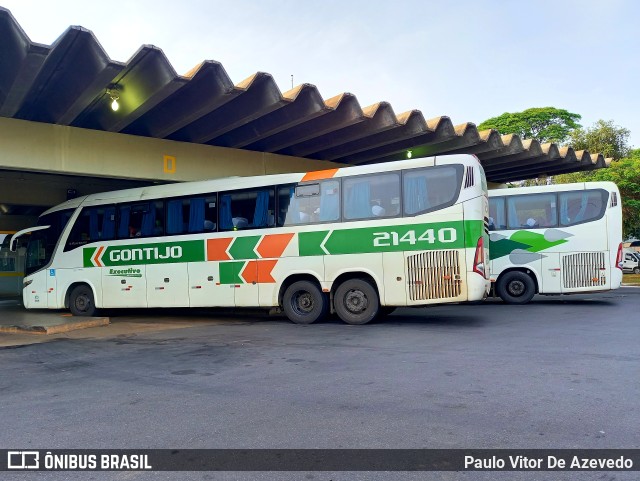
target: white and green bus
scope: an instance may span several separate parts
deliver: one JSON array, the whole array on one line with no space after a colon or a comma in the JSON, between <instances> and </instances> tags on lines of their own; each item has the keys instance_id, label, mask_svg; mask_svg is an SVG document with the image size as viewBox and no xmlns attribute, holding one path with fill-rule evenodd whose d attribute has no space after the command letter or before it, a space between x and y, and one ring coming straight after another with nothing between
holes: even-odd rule
<instances>
[{"instance_id":1,"label":"white and green bus","mask_svg":"<svg viewBox=\"0 0 640 481\"><path fill-rule=\"evenodd\" d=\"M580 183L490 190L490 203L489 226L490 232L490 271L495 293L507 303L522 304L529 302L535 294L563 294L602 291L620 288L622 278L622 215L620 194L616 184L609 182Z\"/></svg>"},{"instance_id":2,"label":"white and green bus","mask_svg":"<svg viewBox=\"0 0 640 481\"><path fill-rule=\"evenodd\" d=\"M74 315L93 315L98 308L184 307L259 307L281 309L293 323L312 323L332 311L349 324L364 324L399 307L481 300L488 295L490 285L484 259L488 259L488 197L484 173L477 159L469 155L453 155L296 174L283 174L170 184L96 194L70 200L43 213L35 227L17 233L12 240L30 231L23 294L25 308L69 308Z\"/></svg>"}]
</instances>

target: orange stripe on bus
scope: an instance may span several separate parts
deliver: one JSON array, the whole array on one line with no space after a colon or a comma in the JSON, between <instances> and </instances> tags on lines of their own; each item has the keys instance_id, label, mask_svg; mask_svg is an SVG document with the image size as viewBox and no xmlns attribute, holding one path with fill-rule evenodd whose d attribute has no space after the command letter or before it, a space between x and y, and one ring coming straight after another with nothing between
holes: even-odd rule
<instances>
[{"instance_id":1,"label":"orange stripe on bus","mask_svg":"<svg viewBox=\"0 0 640 481\"><path fill-rule=\"evenodd\" d=\"M271 273L278 261L279 260L262 260L258 261L257 270L257 275L258 283L274 283L277 281L272 277Z\"/></svg>"},{"instance_id":2,"label":"orange stripe on bus","mask_svg":"<svg viewBox=\"0 0 640 481\"><path fill-rule=\"evenodd\" d=\"M212 261L229 260L231 259L226 251L234 238L219 238L217 239L207 239L207 260Z\"/></svg>"},{"instance_id":3,"label":"orange stripe on bus","mask_svg":"<svg viewBox=\"0 0 640 481\"><path fill-rule=\"evenodd\" d=\"M242 279L244 279L246 283L274 283L276 282L271 273L278 261L279 260L274 259L272 260L259 260L249 261L243 270L240 275Z\"/></svg>"},{"instance_id":4,"label":"orange stripe on bus","mask_svg":"<svg viewBox=\"0 0 640 481\"><path fill-rule=\"evenodd\" d=\"M100 258L102 254L105 249L105 246L100 246L94 255L94 260L97 267L103 267L105 266L101 263L101 259Z\"/></svg>"},{"instance_id":5,"label":"orange stripe on bus","mask_svg":"<svg viewBox=\"0 0 640 481\"><path fill-rule=\"evenodd\" d=\"M287 233L283 234L265 235L256 249L262 258L276 258L280 257L293 237L295 233Z\"/></svg>"},{"instance_id":6,"label":"orange stripe on bus","mask_svg":"<svg viewBox=\"0 0 640 481\"><path fill-rule=\"evenodd\" d=\"M301 182L316 180L321 180L331 178L336 174L339 169L338 168L334 169L330 169L318 171L307 172L303 178L302 178Z\"/></svg>"}]
</instances>

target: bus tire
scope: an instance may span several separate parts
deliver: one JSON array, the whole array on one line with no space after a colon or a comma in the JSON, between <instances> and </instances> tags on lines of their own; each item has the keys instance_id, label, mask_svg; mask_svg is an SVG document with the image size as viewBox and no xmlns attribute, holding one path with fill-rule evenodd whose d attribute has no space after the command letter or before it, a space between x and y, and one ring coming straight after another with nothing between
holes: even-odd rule
<instances>
[{"instance_id":1,"label":"bus tire","mask_svg":"<svg viewBox=\"0 0 640 481\"><path fill-rule=\"evenodd\" d=\"M97 310L92 289L85 283L74 288L70 294L69 303L71 313L75 316L80 316L91 317L96 314Z\"/></svg>"},{"instance_id":2,"label":"bus tire","mask_svg":"<svg viewBox=\"0 0 640 481\"><path fill-rule=\"evenodd\" d=\"M283 309L287 317L293 322L299 324L310 324L325 317L328 311L329 303L327 297L315 283L304 280L292 283L286 290L283 296Z\"/></svg>"},{"instance_id":3,"label":"bus tire","mask_svg":"<svg viewBox=\"0 0 640 481\"><path fill-rule=\"evenodd\" d=\"M526 304L532 299L535 294L535 284L532 278L528 275L519 271L512 271L503 275L498 282L496 288L498 296L507 304Z\"/></svg>"},{"instance_id":4,"label":"bus tire","mask_svg":"<svg viewBox=\"0 0 640 481\"><path fill-rule=\"evenodd\" d=\"M636 266L638 267L633 268L633 274L640 274L640 267Z\"/></svg>"},{"instance_id":5,"label":"bus tire","mask_svg":"<svg viewBox=\"0 0 640 481\"><path fill-rule=\"evenodd\" d=\"M334 307L336 312L342 321L348 324L357 325L367 324L377 316L380 308L378 292L368 281L358 278L345 280L335 291L334 300Z\"/></svg>"}]
</instances>

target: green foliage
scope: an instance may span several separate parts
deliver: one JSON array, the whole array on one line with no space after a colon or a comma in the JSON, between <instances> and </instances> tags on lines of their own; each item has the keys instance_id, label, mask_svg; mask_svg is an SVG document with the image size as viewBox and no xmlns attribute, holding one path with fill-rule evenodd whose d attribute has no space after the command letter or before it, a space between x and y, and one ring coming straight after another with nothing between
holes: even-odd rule
<instances>
[{"instance_id":1,"label":"green foliage","mask_svg":"<svg viewBox=\"0 0 640 481\"><path fill-rule=\"evenodd\" d=\"M555 176L553 181L560 183L596 181L611 181L616 183L621 193L623 209L623 233L625 237L633 236L640 237L640 149L629 151L627 157L611 163L609 168L586 172L580 172Z\"/></svg>"},{"instance_id":2,"label":"green foliage","mask_svg":"<svg viewBox=\"0 0 640 481\"><path fill-rule=\"evenodd\" d=\"M497 117L491 118L478 125L478 130L495 129L501 134L516 134L525 140L534 138L542 142L553 142L562 143L569 138L570 131L582 127L577 122L581 119L581 115L552 107L532 108L517 113L505 113Z\"/></svg>"},{"instance_id":3,"label":"green foliage","mask_svg":"<svg viewBox=\"0 0 640 481\"><path fill-rule=\"evenodd\" d=\"M630 132L628 129L614 125L613 121L598 120L593 126L586 129L579 128L570 133L570 144L576 150L587 150L592 153L600 153L606 157L611 157L616 160L627 156L630 150L628 143L628 139Z\"/></svg>"}]
</instances>

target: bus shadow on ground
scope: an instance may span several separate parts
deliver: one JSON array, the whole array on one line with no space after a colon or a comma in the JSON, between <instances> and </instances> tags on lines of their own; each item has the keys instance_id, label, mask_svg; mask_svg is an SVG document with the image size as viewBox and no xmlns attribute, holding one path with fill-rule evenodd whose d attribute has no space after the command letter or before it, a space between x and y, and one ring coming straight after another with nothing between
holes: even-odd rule
<instances>
[{"instance_id":1,"label":"bus shadow on ground","mask_svg":"<svg viewBox=\"0 0 640 481\"><path fill-rule=\"evenodd\" d=\"M616 304L614 301L601 299L594 299L590 298L586 299L552 298L548 299L542 298L536 298L529 303L533 306L538 305L568 305L583 306L587 303L590 307L593 306L599 306L608 307L612 306Z\"/></svg>"}]
</instances>

